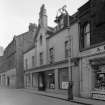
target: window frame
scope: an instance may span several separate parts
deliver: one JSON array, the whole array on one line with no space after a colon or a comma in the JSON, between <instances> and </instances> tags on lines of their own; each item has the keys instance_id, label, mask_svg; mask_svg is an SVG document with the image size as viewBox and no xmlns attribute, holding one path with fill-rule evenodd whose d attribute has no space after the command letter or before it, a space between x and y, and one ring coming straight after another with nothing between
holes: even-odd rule
<instances>
[{"instance_id":1,"label":"window frame","mask_svg":"<svg viewBox=\"0 0 105 105\"><path fill-rule=\"evenodd\" d=\"M87 21L83 23L79 23L80 36L79 39L80 46L80 50L90 48L91 46L91 25L89 21ZM87 46L86 41L87 43L86 39L87 41L86 37L90 39L87 40L89 40L89 44ZM89 27L87 32L86 33L87 25Z\"/></svg>"},{"instance_id":2,"label":"window frame","mask_svg":"<svg viewBox=\"0 0 105 105\"><path fill-rule=\"evenodd\" d=\"M43 37L41 33L39 38L40 42L40 45L42 45L43 41Z\"/></svg>"},{"instance_id":3,"label":"window frame","mask_svg":"<svg viewBox=\"0 0 105 105\"><path fill-rule=\"evenodd\" d=\"M53 47L49 49L49 61L50 63L54 63L55 57L54 51L55 53L54 47Z\"/></svg>"},{"instance_id":4,"label":"window frame","mask_svg":"<svg viewBox=\"0 0 105 105\"><path fill-rule=\"evenodd\" d=\"M26 57L25 62L25 70L29 69L28 68L28 59Z\"/></svg>"},{"instance_id":5,"label":"window frame","mask_svg":"<svg viewBox=\"0 0 105 105\"><path fill-rule=\"evenodd\" d=\"M32 59L32 67L34 67L35 63L35 56L33 54Z\"/></svg>"},{"instance_id":6,"label":"window frame","mask_svg":"<svg viewBox=\"0 0 105 105\"><path fill-rule=\"evenodd\" d=\"M43 52L40 52L39 57L40 61L40 65L43 65Z\"/></svg>"},{"instance_id":7,"label":"window frame","mask_svg":"<svg viewBox=\"0 0 105 105\"><path fill-rule=\"evenodd\" d=\"M65 42L65 58L67 58L71 56L71 49L70 42L71 41L67 40Z\"/></svg>"}]
</instances>

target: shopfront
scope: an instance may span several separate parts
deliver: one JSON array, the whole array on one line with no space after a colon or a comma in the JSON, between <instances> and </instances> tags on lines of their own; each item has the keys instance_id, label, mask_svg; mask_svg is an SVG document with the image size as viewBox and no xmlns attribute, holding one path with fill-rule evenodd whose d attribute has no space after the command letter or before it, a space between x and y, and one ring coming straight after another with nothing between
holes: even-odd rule
<instances>
[{"instance_id":1,"label":"shopfront","mask_svg":"<svg viewBox=\"0 0 105 105\"><path fill-rule=\"evenodd\" d=\"M37 80L38 76L38 73L32 73L32 88L38 88L38 78Z\"/></svg>"},{"instance_id":2,"label":"shopfront","mask_svg":"<svg viewBox=\"0 0 105 105\"><path fill-rule=\"evenodd\" d=\"M46 78L45 76L46 84L46 88L49 89L55 89L55 74L54 70L49 70L45 72Z\"/></svg>"},{"instance_id":3,"label":"shopfront","mask_svg":"<svg viewBox=\"0 0 105 105\"><path fill-rule=\"evenodd\" d=\"M100 99L104 99L105 101L105 57L99 57L101 58L97 58L90 60L91 66L92 70L93 68L94 76L94 88L92 92L92 98Z\"/></svg>"},{"instance_id":4,"label":"shopfront","mask_svg":"<svg viewBox=\"0 0 105 105\"><path fill-rule=\"evenodd\" d=\"M26 74L26 88L29 88L31 84L31 82L30 73L28 74Z\"/></svg>"},{"instance_id":5,"label":"shopfront","mask_svg":"<svg viewBox=\"0 0 105 105\"><path fill-rule=\"evenodd\" d=\"M100 55L96 55L82 58L81 61L83 62L81 62L80 77L80 87L81 93L80 93L82 97L88 97L86 98L90 97L88 98L98 99L105 100L105 57L103 53L103 55L99 54Z\"/></svg>"},{"instance_id":6,"label":"shopfront","mask_svg":"<svg viewBox=\"0 0 105 105\"><path fill-rule=\"evenodd\" d=\"M59 71L59 77L58 75L59 79L58 77L59 83L59 88L62 89L68 89L68 85L69 77L68 68L60 68Z\"/></svg>"}]
</instances>

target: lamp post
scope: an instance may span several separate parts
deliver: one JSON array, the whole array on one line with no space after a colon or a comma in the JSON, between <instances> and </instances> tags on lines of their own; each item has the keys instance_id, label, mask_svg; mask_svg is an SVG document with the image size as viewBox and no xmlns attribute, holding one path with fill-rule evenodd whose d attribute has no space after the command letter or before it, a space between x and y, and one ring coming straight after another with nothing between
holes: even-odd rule
<instances>
[{"instance_id":1,"label":"lamp post","mask_svg":"<svg viewBox=\"0 0 105 105\"><path fill-rule=\"evenodd\" d=\"M69 42L69 53L70 51L68 58L68 66L69 76L68 89L68 98L69 102L71 100L73 100L73 87L72 74L72 64L71 66L72 52L73 47L72 44L73 46L72 41L73 40L71 35L69 34L70 32L69 33L70 28L70 24L69 19L70 18L67 10L66 9L66 5L63 6L63 7L59 9L59 11L61 14L65 14L67 17L67 31ZM58 14L57 13L57 15L58 15Z\"/></svg>"},{"instance_id":2,"label":"lamp post","mask_svg":"<svg viewBox=\"0 0 105 105\"><path fill-rule=\"evenodd\" d=\"M68 89L68 101L73 100L73 87L72 74L72 67L71 63L72 55L73 51L72 53L73 49L73 46L72 41L73 41L72 37L69 33L71 32L69 32L70 28L69 17L68 11L67 13L67 18L68 16L67 23L68 24L67 27L68 31L69 45L69 50L68 63L69 76Z\"/></svg>"}]
</instances>

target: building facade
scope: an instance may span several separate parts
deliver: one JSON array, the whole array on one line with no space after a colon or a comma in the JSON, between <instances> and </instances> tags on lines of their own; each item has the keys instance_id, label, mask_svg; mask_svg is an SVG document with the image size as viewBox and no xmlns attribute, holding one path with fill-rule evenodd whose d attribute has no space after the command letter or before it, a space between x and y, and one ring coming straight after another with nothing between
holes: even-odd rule
<instances>
[{"instance_id":1,"label":"building facade","mask_svg":"<svg viewBox=\"0 0 105 105\"><path fill-rule=\"evenodd\" d=\"M24 87L26 88L30 88L34 87L34 81L32 79L32 75L30 74L30 70L34 68L35 66L35 48L33 43L33 47L32 45L25 53L24 51L24 74L25 72L24 79Z\"/></svg>"},{"instance_id":2,"label":"building facade","mask_svg":"<svg viewBox=\"0 0 105 105\"><path fill-rule=\"evenodd\" d=\"M69 67L70 63L68 59L71 57L72 57L72 70L73 90L75 96L79 96L79 89L80 91L79 84L79 69L77 57L78 57L79 45L78 31L77 14L73 15L74 16L69 16L66 12L62 13L58 16L57 17L55 21L57 24L55 28L48 27L47 22L47 17L46 10L44 5L42 5L39 15L39 23L37 31L35 37L35 50L34 48L35 54L35 66L34 68L25 70L25 79L27 74L31 75L30 76L29 79L31 76L30 86L27 86L26 84L26 88L30 87L36 89L44 91L55 92L63 94L67 94L68 84L68 83L70 80L70 71L71 69ZM31 57L33 49L28 52L27 51L24 55L24 58L26 55ZM25 67L27 66L26 62L24 65ZM75 42L75 41L78 43L77 45ZM25 62L25 58L24 61Z\"/></svg>"},{"instance_id":3,"label":"building facade","mask_svg":"<svg viewBox=\"0 0 105 105\"><path fill-rule=\"evenodd\" d=\"M22 34L18 36L14 36L14 37L10 44L5 48L3 56L3 60L0 66L0 71L1 83L1 87L14 88L23 88L24 86L24 76L23 61L23 52L29 48L33 43L34 33L35 35L36 26L35 26L32 24L30 24L29 29L29 31Z\"/></svg>"},{"instance_id":4,"label":"building facade","mask_svg":"<svg viewBox=\"0 0 105 105\"><path fill-rule=\"evenodd\" d=\"M78 18L79 20L80 32L79 36L80 44L80 52L79 57L81 58L80 61L80 93L82 97L87 97L92 98L105 100L105 29L105 13L103 12L105 9L105 1L103 0L89 0L86 4L79 8Z\"/></svg>"},{"instance_id":5,"label":"building facade","mask_svg":"<svg viewBox=\"0 0 105 105\"><path fill-rule=\"evenodd\" d=\"M3 47L0 46L0 56L4 55L3 54L3 50L4 51Z\"/></svg>"}]
</instances>

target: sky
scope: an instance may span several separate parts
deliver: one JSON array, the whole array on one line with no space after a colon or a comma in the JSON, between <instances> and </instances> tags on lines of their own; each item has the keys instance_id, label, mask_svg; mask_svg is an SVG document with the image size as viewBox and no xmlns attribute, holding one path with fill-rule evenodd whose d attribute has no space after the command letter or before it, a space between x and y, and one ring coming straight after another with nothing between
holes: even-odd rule
<instances>
[{"instance_id":1,"label":"sky","mask_svg":"<svg viewBox=\"0 0 105 105\"><path fill-rule=\"evenodd\" d=\"M48 25L54 27L55 25L54 20L57 14L57 10L65 5L67 5L67 9L69 14L71 15L75 13L80 6L81 6L89 0L0 0L0 46L2 46L4 48L11 42L14 36L14 35L18 35L27 31L28 31L29 22L30 23L34 23L38 24L39 14L40 8L42 4L45 4L45 8L47 9L48 23Z\"/></svg>"}]
</instances>

